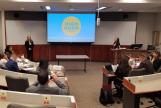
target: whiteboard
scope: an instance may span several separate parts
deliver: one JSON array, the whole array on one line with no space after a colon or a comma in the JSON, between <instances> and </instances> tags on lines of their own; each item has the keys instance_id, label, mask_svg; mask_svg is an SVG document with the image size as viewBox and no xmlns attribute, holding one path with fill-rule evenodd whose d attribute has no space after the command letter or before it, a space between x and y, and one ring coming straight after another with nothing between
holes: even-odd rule
<instances>
[{"instance_id":1,"label":"whiteboard","mask_svg":"<svg viewBox=\"0 0 161 108\"><path fill-rule=\"evenodd\" d=\"M6 30L7 44L12 45L22 45L25 43L26 37L27 35L31 35L33 40L35 44L47 44L47 25L46 21L39 21L13 20L6 20ZM114 43L115 38L119 37L120 39L120 44L123 45L129 45L135 43L136 24L136 21L101 21L101 23L100 27L97 27L96 30L96 42L93 44L102 45L110 45Z\"/></svg>"},{"instance_id":2,"label":"whiteboard","mask_svg":"<svg viewBox=\"0 0 161 108\"><path fill-rule=\"evenodd\" d=\"M127 45L134 44L135 42L136 25L136 21L101 21L101 23L99 27L97 27L96 34L96 42L93 44L105 45L109 45L113 44L114 41L118 36L120 40L120 44L123 45Z\"/></svg>"},{"instance_id":3,"label":"whiteboard","mask_svg":"<svg viewBox=\"0 0 161 108\"><path fill-rule=\"evenodd\" d=\"M30 35L32 38L35 44L47 44L47 34L46 25L46 21L37 21L15 20L6 20L6 30L7 44L12 45L20 45L24 44L26 39L27 35Z\"/></svg>"}]
</instances>

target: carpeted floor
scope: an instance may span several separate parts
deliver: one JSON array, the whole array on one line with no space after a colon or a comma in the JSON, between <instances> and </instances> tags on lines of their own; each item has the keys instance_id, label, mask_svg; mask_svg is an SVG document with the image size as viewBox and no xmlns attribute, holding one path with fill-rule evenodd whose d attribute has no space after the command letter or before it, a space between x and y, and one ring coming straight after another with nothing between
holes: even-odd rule
<instances>
[{"instance_id":1,"label":"carpeted floor","mask_svg":"<svg viewBox=\"0 0 161 108\"><path fill-rule=\"evenodd\" d=\"M65 73L67 77L68 78L71 95L74 95L76 99L78 106L78 108L122 108L122 104L118 104L116 101L111 107L110 105L106 106L101 105L99 102L99 98L100 90L102 83L102 75L101 70L102 66L106 64L107 63L99 62L88 62L87 65L87 70L86 74L83 70L79 70L83 68L83 62L61 62L61 66L62 64L64 66L66 70ZM141 105L141 108L146 108L144 107L149 105L149 103L145 101L147 101L147 99L144 99L144 105Z\"/></svg>"}]
</instances>

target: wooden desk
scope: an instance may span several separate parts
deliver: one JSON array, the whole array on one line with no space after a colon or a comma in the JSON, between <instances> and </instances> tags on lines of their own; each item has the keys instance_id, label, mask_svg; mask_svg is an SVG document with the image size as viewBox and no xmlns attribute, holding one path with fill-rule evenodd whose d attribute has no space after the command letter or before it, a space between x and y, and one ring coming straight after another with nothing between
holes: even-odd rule
<instances>
[{"instance_id":1,"label":"wooden desk","mask_svg":"<svg viewBox=\"0 0 161 108\"><path fill-rule=\"evenodd\" d=\"M58 60L58 66L61 60L80 60L84 61L84 72L86 72L86 61L90 59L89 58L87 55L56 55L56 59Z\"/></svg>"},{"instance_id":2,"label":"wooden desk","mask_svg":"<svg viewBox=\"0 0 161 108\"><path fill-rule=\"evenodd\" d=\"M5 76L10 76L17 77L28 78L29 84L30 85L35 84L33 83L37 82L37 75L23 73L8 71L9 70L0 69L0 86L6 88L7 88L7 84L6 81ZM69 88L68 83L68 81L66 77L59 77L59 80ZM53 87L51 86L58 86L52 81L50 81L49 86Z\"/></svg>"},{"instance_id":3,"label":"wooden desk","mask_svg":"<svg viewBox=\"0 0 161 108\"><path fill-rule=\"evenodd\" d=\"M123 97L124 99L123 108L139 108L140 94L150 93L155 92L161 91L161 86L159 86L161 82L161 73L157 73L157 74L146 75L142 76L132 77L128 77L124 78L123 83L124 89L124 93Z\"/></svg>"},{"instance_id":4,"label":"wooden desk","mask_svg":"<svg viewBox=\"0 0 161 108\"><path fill-rule=\"evenodd\" d=\"M120 60L123 56L128 56L136 58L140 56L141 55L147 56L148 53L147 50L143 50L135 49L137 50L127 49L111 49L111 50L113 53L113 64L119 64Z\"/></svg>"},{"instance_id":5,"label":"wooden desk","mask_svg":"<svg viewBox=\"0 0 161 108\"><path fill-rule=\"evenodd\" d=\"M12 104L16 104L32 106L38 106L49 105L53 105L57 107L55 108L77 108L77 106L74 96L57 95L49 95L43 94L31 93L19 92L3 90L0 90L0 108L7 108L8 105L12 103ZM45 100L45 104L44 102ZM22 97L24 98L21 98Z\"/></svg>"},{"instance_id":6,"label":"wooden desk","mask_svg":"<svg viewBox=\"0 0 161 108\"><path fill-rule=\"evenodd\" d=\"M36 74L37 76L38 73L37 68L39 64L40 63L34 62L32 62L28 60L28 62L22 61L24 60L19 59L18 64L18 66L21 71L21 72L31 74ZM55 69L56 65L51 65L50 63L49 68L49 70L53 72L55 72L55 74L59 77L64 77L65 76L64 72L64 68L63 67L60 69L59 70Z\"/></svg>"},{"instance_id":7,"label":"wooden desk","mask_svg":"<svg viewBox=\"0 0 161 108\"><path fill-rule=\"evenodd\" d=\"M104 66L102 69L103 79L103 81L102 88L112 92L112 82L116 76L113 71L111 74Z\"/></svg>"},{"instance_id":8,"label":"wooden desk","mask_svg":"<svg viewBox=\"0 0 161 108\"><path fill-rule=\"evenodd\" d=\"M31 85L35 82L37 81L37 75L28 74L16 72L8 71L9 70L0 69L0 86L3 87L7 87L7 85L5 77L6 76L20 77L28 78L29 84Z\"/></svg>"}]
</instances>

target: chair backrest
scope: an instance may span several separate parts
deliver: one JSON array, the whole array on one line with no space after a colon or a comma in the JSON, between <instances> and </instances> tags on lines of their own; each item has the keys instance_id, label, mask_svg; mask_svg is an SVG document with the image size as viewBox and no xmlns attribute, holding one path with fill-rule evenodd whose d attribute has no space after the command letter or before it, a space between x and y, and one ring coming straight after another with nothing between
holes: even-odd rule
<instances>
[{"instance_id":1,"label":"chair backrest","mask_svg":"<svg viewBox=\"0 0 161 108\"><path fill-rule=\"evenodd\" d=\"M57 108L53 105L49 105L41 106L32 106L34 107L25 105L15 104L10 104L6 107L9 108Z\"/></svg>"},{"instance_id":2,"label":"chair backrest","mask_svg":"<svg viewBox=\"0 0 161 108\"><path fill-rule=\"evenodd\" d=\"M27 78L17 77L9 76L5 76L6 82L7 82L7 86L9 90L16 91L25 92L25 90L29 87L29 83Z\"/></svg>"},{"instance_id":3,"label":"chair backrest","mask_svg":"<svg viewBox=\"0 0 161 108\"><path fill-rule=\"evenodd\" d=\"M140 68L142 69L134 69L131 71L130 71L128 76L139 76L146 75L146 69L144 68Z\"/></svg>"}]
</instances>

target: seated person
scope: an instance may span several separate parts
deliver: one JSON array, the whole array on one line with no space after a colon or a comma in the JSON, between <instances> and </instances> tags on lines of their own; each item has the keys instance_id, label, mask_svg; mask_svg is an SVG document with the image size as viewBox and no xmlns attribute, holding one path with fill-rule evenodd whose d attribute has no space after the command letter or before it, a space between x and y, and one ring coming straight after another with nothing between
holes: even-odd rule
<instances>
[{"instance_id":1,"label":"seated person","mask_svg":"<svg viewBox=\"0 0 161 108\"><path fill-rule=\"evenodd\" d=\"M5 54L1 54L0 64L0 68L6 69L6 64L8 60L7 56Z\"/></svg>"},{"instance_id":2,"label":"seated person","mask_svg":"<svg viewBox=\"0 0 161 108\"><path fill-rule=\"evenodd\" d=\"M157 70L159 69L161 65L160 52L156 51L154 51L153 53L152 51L151 57L152 58L150 58L152 63L155 70L155 71L159 71Z\"/></svg>"},{"instance_id":3,"label":"seated person","mask_svg":"<svg viewBox=\"0 0 161 108\"><path fill-rule=\"evenodd\" d=\"M6 66L7 70L18 72L19 70L18 63L17 65L16 58L17 58L15 54L12 54L9 60L7 61Z\"/></svg>"},{"instance_id":4,"label":"seated person","mask_svg":"<svg viewBox=\"0 0 161 108\"><path fill-rule=\"evenodd\" d=\"M51 75L53 73L52 70L49 69L49 64L47 60L40 60L39 65L36 70L38 73L40 70L41 69L48 70L49 74Z\"/></svg>"},{"instance_id":5,"label":"seated person","mask_svg":"<svg viewBox=\"0 0 161 108\"><path fill-rule=\"evenodd\" d=\"M115 73L116 77L114 80L114 84L116 88L116 96L118 96L118 97L122 98L123 94L122 86L122 82L123 78L128 76L129 72L131 69L131 67L129 65L128 60L129 62L129 57L126 56L122 58L120 62L118 67L117 68Z\"/></svg>"},{"instance_id":6,"label":"seated person","mask_svg":"<svg viewBox=\"0 0 161 108\"><path fill-rule=\"evenodd\" d=\"M40 60L39 65L36 70L39 71L40 71L40 69L48 70L48 64L49 66L48 61L44 60Z\"/></svg>"},{"instance_id":7,"label":"seated person","mask_svg":"<svg viewBox=\"0 0 161 108\"><path fill-rule=\"evenodd\" d=\"M8 59L9 59L11 55L12 55L14 51L13 52L12 46L8 45L7 45L4 53L7 55Z\"/></svg>"},{"instance_id":8,"label":"seated person","mask_svg":"<svg viewBox=\"0 0 161 108\"><path fill-rule=\"evenodd\" d=\"M143 56L140 56L141 61L142 61L139 66L138 68L140 69L141 68L145 68L146 72L146 75L151 74L153 74L155 71L153 65L150 60L151 59L149 59L142 55Z\"/></svg>"},{"instance_id":9,"label":"seated person","mask_svg":"<svg viewBox=\"0 0 161 108\"><path fill-rule=\"evenodd\" d=\"M26 89L27 92L35 93L50 94L63 95L67 95L69 94L68 87L61 82L59 81L58 77L54 74L51 75L51 79L49 79L48 75L49 77L49 75L47 70L41 69L40 68L40 72L38 74L38 79L37 77L38 83L39 84L35 84ZM56 83L57 86L52 86L54 87L49 86L49 81L54 81L51 83Z\"/></svg>"}]
</instances>

